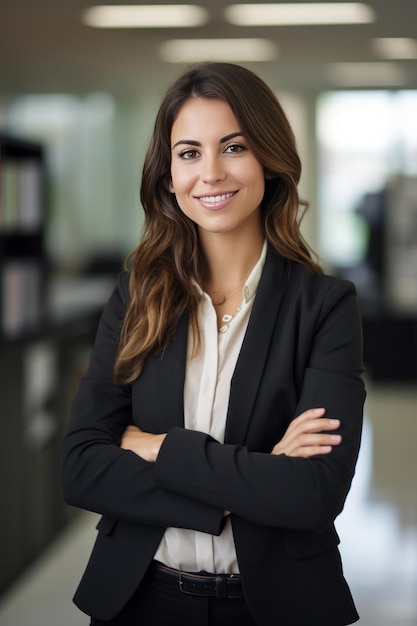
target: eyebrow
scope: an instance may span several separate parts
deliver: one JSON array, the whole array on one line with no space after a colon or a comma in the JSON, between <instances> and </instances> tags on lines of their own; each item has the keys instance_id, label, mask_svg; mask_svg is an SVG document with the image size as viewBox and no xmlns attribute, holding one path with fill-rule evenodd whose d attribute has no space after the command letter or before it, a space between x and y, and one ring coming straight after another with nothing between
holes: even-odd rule
<instances>
[{"instance_id":1,"label":"eyebrow","mask_svg":"<svg viewBox=\"0 0 417 626\"><path fill-rule=\"evenodd\" d=\"M193 140L182 139L177 142L172 146L172 150L179 145L186 144L184 145L189 145L199 147L201 146L201 143L197 141ZM230 134L223 137L219 140L219 144L225 143L226 142L234 138L239 136L243 136L242 132L238 131Z\"/></svg>"}]
</instances>

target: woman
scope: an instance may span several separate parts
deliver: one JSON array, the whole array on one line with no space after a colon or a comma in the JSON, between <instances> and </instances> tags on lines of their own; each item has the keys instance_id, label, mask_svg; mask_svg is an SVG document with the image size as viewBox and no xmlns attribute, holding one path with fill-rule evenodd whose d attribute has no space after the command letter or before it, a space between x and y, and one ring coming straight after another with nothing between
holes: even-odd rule
<instances>
[{"instance_id":1,"label":"woman","mask_svg":"<svg viewBox=\"0 0 417 626\"><path fill-rule=\"evenodd\" d=\"M186 72L169 89L159 111L143 171L141 198L146 218L144 234L104 311L88 371L76 396L63 449L63 478L65 498L70 504L102 514L96 545L74 600L92 618L91 625L192 625L208 624L337 626L356 622L358 616L342 571L333 521L341 511L351 483L359 447L364 397L360 321L353 285L322 274L299 231L297 186L301 170L293 134L280 104L265 83L249 70L231 64L205 63Z\"/></svg>"}]
</instances>

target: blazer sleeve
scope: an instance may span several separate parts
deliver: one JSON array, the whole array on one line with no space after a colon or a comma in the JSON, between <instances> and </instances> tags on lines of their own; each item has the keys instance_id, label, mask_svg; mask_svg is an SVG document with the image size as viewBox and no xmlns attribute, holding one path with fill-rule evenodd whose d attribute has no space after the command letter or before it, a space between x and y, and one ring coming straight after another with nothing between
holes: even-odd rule
<instances>
[{"instance_id":1,"label":"blazer sleeve","mask_svg":"<svg viewBox=\"0 0 417 626\"><path fill-rule=\"evenodd\" d=\"M119 330L125 309L126 276L122 274L101 318L88 370L81 382L72 406L69 424L62 446L62 481L64 498L68 504L102 514L138 523L191 529L213 534L221 533L224 512L216 506L179 494L167 491L155 484L154 465L143 460L134 453L120 448L121 436L126 426L132 423L132 400L130 386L115 385L113 381L113 366L117 350Z\"/></svg>"},{"instance_id":2,"label":"blazer sleeve","mask_svg":"<svg viewBox=\"0 0 417 626\"><path fill-rule=\"evenodd\" d=\"M244 445L222 445L212 438L202 433L175 428L169 432L161 448L156 464L156 479L159 486L172 492L188 496L229 511L253 523L283 528L321 530L329 526L341 511L352 480L360 443L365 390L362 380L362 343L361 324L354 287L351 283L333 280L319 293L305 305L299 332L304 350L308 351L298 403L292 419L308 408L325 407L327 416L341 419L342 443L328 455L320 455L305 459L248 450ZM280 407L276 407L276 413L269 418L278 420Z\"/></svg>"}]
</instances>

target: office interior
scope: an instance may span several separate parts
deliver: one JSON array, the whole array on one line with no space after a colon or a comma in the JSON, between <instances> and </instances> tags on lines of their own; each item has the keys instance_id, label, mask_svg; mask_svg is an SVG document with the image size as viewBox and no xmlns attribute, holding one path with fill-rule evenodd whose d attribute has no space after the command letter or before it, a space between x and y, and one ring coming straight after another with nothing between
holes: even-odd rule
<instances>
[{"instance_id":1,"label":"office interior","mask_svg":"<svg viewBox=\"0 0 417 626\"><path fill-rule=\"evenodd\" d=\"M138 243L142 225L139 191L141 168L158 105L167 86L188 64L201 60L224 60L244 64L264 78L277 93L294 128L303 165L300 193L310 204L303 221L303 234L319 255L327 272L353 281L357 288L363 320L367 394L362 445L353 486L337 525L344 568L364 626L417 626L417 607L417 323L417 10L414 0L367 0L363 3L335 3L358 11L345 22L335 23L332 4L305 2L279 3L272 13L262 14L273 6L256 3L255 10L220 0L197 0L184 14L168 0L149 4L151 17L161 4L165 26L134 25L132 13L124 27L93 26L91 6L86 0L0 0L0 307L1 419L0 486L2 505L0 520L0 625L5 626L83 626L89 621L70 601L95 538L96 516L64 505L59 480L59 450L73 394L85 369L100 314L128 252ZM186 17L192 13L193 25L175 22Z\"/></svg>"}]
</instances>

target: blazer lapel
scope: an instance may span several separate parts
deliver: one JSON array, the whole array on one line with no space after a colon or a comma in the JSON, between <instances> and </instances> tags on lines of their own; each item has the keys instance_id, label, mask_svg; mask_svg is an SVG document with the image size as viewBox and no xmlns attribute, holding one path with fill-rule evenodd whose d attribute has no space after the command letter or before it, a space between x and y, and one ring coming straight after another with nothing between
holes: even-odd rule
<instances>
[{"instance_id":1,"label":"blazer lapel","mask_svg":"<svg viewBox=\"0 0 417 626\"><path fill-rule=\"evenodd\" d=\"M263 272L261 276L248 326L232 379L225 435L225 443L232 444L243 443L251 417L258 389L260 383L272 336L276 323L284 291L285 268L288 267L288 263L280 257L269 247Z\"/></svg>"}]
</instances>

